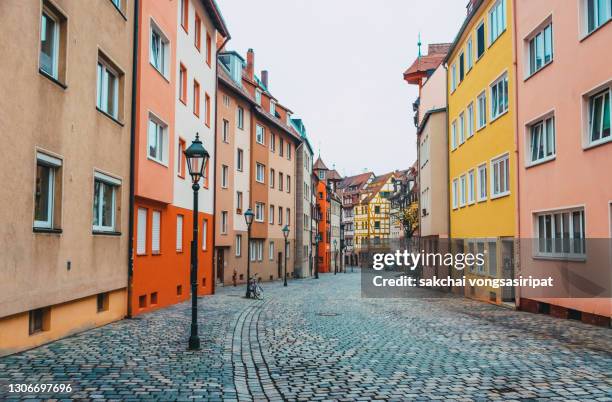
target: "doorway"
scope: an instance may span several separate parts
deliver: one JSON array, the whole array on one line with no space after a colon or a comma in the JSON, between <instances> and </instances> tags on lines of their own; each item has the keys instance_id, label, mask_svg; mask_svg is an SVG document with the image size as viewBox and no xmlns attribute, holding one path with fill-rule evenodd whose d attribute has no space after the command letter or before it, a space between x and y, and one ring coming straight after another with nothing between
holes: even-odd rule
<instances>
[{"instance_id":1,"label":"doorway","mask_svg":"<svg viewBox=\"0 0 612 402\"><path fill-rule=\"evenodd\" d=\"M282 279L283 276L282 271L282 258L283 254L282 252L278 252L278 278L281 279Z\"/></svg>"},{"instance_id":2,"label":"doorway","mask_svg":"<svg viewBox=\"0 0 612 402\"><path fill-rule=\"evenodd\" d=\"M218 284L223 284L224 282L224 264L225 266L224 249L222 248L218 248L217 251L216 271L217 275L216 276L216 280Z\"/></svg>"}]
</instances>

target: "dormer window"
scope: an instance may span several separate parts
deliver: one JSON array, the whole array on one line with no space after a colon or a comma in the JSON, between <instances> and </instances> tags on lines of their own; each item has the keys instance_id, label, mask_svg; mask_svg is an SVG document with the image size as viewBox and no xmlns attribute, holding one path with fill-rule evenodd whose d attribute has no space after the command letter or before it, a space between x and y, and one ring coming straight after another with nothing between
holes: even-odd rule
<instances>
[{"instance_id":1,"label":"dormer window","mask_svg":"<svg viewBox=\"0 0 612 402\"><path fill-rule=\"evenodd\" d=\"M257 89L256 88L255 95L255 100L258 105L261 105L261 94L262 96L261 90Z\"/></svg>"},{"instance_id":2,"label":"dormer window","mask_svg":"<svg viewBox=\"0 0 612 402\"><path fill-rule=\"evenodd\" d=\"M275 115L276 109L276 102L272 100L270 102L270 114Z\"/></svg>"}]
</instances>

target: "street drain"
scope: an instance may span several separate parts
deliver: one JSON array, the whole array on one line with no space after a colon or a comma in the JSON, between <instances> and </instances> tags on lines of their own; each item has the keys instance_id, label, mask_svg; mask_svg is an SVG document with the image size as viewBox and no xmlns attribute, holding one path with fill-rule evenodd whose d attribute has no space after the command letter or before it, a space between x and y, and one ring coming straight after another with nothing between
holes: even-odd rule
<instances>
[{"instance_id":1,"label":"street drain","mask_svg":"<svg viewBox=\"0 0 612 402\"><path fill-rule=\"evenodd\" d=\"M320 312L315 314L319 316L330 317L337 316L341 315L339 313L331 312Z\"/></svg>"}]
</instances>

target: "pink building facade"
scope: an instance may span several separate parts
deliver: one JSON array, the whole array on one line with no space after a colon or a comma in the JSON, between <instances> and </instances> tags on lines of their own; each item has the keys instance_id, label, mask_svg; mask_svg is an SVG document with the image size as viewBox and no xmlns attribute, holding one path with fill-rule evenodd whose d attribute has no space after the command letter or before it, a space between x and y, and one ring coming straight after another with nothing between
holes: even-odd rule
<instances>
[{"instance_id":1,"label":"pink building facade","mask_svg":"<svg viewBox=\"0 0 612 402\"><path fill-rule=\"evenodd\" d=\"M593 4L603 2L580 0L570 2L517 0L515 4L516 26L515 52L517 64L517 140L519 156L519 204L517 210L522 245L520 274L552 273L557 289L541 297L521 289L521 309L545 311L557 316L579 318L588 322L610 323L612 312L612 298L605 292L596 297L562 297L561 288L570 289L576 282L573 273L589 268L597 257L604 273L603 280L609 280L612 267L609 242L612 234L612 137L610 130L612 87L612 26L609 9L593 10ZM592 256L600 244L607 244L607 257ZM587 279L597 281L596 276Z\"/></svg>"}]
</instances>

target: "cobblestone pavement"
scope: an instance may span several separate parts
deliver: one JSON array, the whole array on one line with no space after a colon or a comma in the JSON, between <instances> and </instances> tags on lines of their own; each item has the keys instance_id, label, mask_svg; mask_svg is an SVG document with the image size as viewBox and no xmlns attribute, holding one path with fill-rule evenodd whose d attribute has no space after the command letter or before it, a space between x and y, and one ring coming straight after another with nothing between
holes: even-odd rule
<instances>
[{"instance_id":1,"label":"cobblestone pavement","mask_svg":"<svg viewBox=\"0 0 612 402\"><path fill-rule=\"evenodd\" d=\"M364 299L360 297L359 274L323 274L319 280L310 279L291 281L286 289L280 283L264 284L266 300L258 301L242 299L243 288L221 288L217 295L199 299L202 347L200 352L186 351L190 309L186 303L144 315L138 319L121 321L49 344L33 350L0 359L0 400L57 398L127 400L147 399L168 400L371 400L581 400L612 401L612 330L571 321L519 312L457 297L441 297L438 293L417 289L413 291L422 297L405 299ZM73 391L68 394L8 394L8 383L70 383Z\"/></svg>"}]
</instances>

